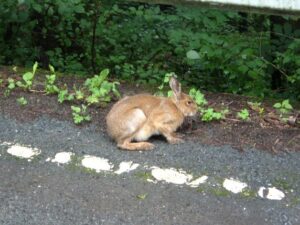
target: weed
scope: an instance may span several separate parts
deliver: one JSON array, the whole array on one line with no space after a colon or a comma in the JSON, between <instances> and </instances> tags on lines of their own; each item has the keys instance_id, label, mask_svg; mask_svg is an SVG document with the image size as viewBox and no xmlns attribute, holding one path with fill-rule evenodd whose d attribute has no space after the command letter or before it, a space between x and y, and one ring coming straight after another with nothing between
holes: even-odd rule
<instances>
[{"instance_id":1,"label":"weed","mask_svg":"<svg viewBox=\"0 0 300 225\"><path fill-rule=\"evenodd\" d=\"M64 89L59 90L58 95L58 102L61 103L62 103L67 100L67 101L71 101L74 100L74 94L69 94L66 84L65 83Z\"/></svg>"},{"instance_id":2,"label":"weed","mask_svg":"<svg viewBox=\"0 0 300 225\"><path fill-rule=\"evenodd\" d=\"M171 97L173 92L171 91L173 90L168 90L166 93L165 90L164 90L167 85L168 88L170 79L172 76L177 77L175 73L174 72L170 72L165 74L163 79L161 83L158 87L158 91L154 93L154 95L159 96L164 96Z\"/></svg>"},{"instance_id":3,"label":"weed","mask_svg":"<svg viewBox=\"0 0 300 225\"><path fill-rule=\"evenodd\" d=\"M207 100L205 98L203 93L201 93L201 91L194 88L192 88L191 90L190 88L189 94L194 100L198 106L199 107L203 107L201 106L207 105Z\"/></svg>"},{"instance_id":4,"label":"weed","mask_svg":"<svg viewBox=\"0 0 300 225\"><path fill-rule=\"evenodd\" d=\"M49 70L50 68L51 73L50 75L46 75L45 90L47 95L48 94L54 94L59 93L59 88L54 84L56 80L56 75L55 70L53 66L49 65Z\"/></svg>"},{"instance_id":5,"label":"weed","mask_svg":"<svg viewBox=\"0 0 300 225\"><path fill-rule=\"evenodd\" d=\"M16 85L15 80L11 78L8 78L8 84L7 89L6 89L4 94L6 95L4 96L8 96L11 92L14 88L15 90Z\"/></svg>"},{"instance_id":6,"label":"weed","mask_svg":"<svg viewBox=\"0 0 300 225\"><path fill-rule=\"evenodd\" d=\"M91 119L92 118L88 115L87 114L87 107L84 105L80 106L82 107L75 106L71 106L73 118L73 120L75 124L79 124L83 122L84 121L90 121Z\"/></svg>"},{"instance_id":7,"label":"weed","mask_svg":"<svg viewBox=\"0 0 300 225\"><path fill-rule=\"evenodd\" d=\"M36 61L34 65L33 64L32 72L27 72L23 74L22 79L24 80L20 81L18 81L17 80L16 85L19 87L23 88L27 90L31 89L33 82L34 77L38 66L38 64Z\"/></svg>"},{"instance_id":8,"label":"weed","mask_svg":"<svg viewBox=\"0 0 300 225\"><path fill-rule=\"evenodd\" d=\"M249 120L249 115L250 117L249 111L246 109L242 109L241 111L237 113L237 118L244 120L244 121Z\"/></svg>"},{"instance_id":9,"label":"weed","mask_svg":"<svg viewBox=\"0 0 300 225\"><path fill-rule=\"evenodd\" d=\"M223 110L219 112L217 112L212 108L209 108L201 110L201 120L205 122L209 122L215 120L219 120L224 119L227 113L229 112L228 109Z\"/></svg>"},{"instance_id":10,"label":"weed","mask_svg":"<svg viewBox=\"0 0 300 225\"><path fill-rule=\"evenodd\" d=\"M121 96L117 88L117 85L119 85L119 82L110 82L106 79L109 73L109 69L105 69L101 71L99 75L96 75L92 78L87 79L84 84L84 85L88 90L90 93L90 95L86 97L86 101L89 105L101 102L110 102L111 98L110 93L112 92L118 99Z\"/></svg>"},{"instance_id":11,"label":"weed","mask_svg":"<svg viewBox=\"0 0 300 225\"><path fill-rule=\"evenodd\" d=\"M84 99L84 95L83 91L79 90L81 89L78 90L75 88L74 87L75 91L75 96L76 100L83 100Z\"/></svg>"},{"instance_id":12,"label":"weed","mask_svg":"<svg viewBox=\"0 0 300 225\"><path fill-rule=\"evenodd\" d=\"M18 104L22 106L24 106L28 104L28 101L23 97L21 97L17 99Z\"/></svg>"},{"instance_id":13,"label":"weed","mask_svg":"<svg viewBox=\"0 0 300 225\"><path fill-rule=\"evenodd\" d=\"M280 102L274 104L273 107L278 110L281 114L282 117L285 114L289 113L293 108L291 104L290 104L288 99L285 99L287 100L283 100L280 104Z\"/></svg>"},{"instance_id":14,"label":"weed","mask_svg":"<svg viewBox=\"0 0 300 225\"><path fill-rule=\"evenodd\" d=\"M263 114L265 110L261 105L261 103L259 102L249 102L251 101L247 102L247 103L251 109L257 112L258 113L260 114L258 115L263 115Z\"/></svg>"},{"instance_id":15,"label":"weed","mask_svg":"<svg viewBox=\"0 0 300 225\"><path fill-rule=\"evenodd\" d=\"M136 196L139 200L145 200L147 198L148 194L146 193L144 194L140 194Z\"/></svg>"}]
</instances>

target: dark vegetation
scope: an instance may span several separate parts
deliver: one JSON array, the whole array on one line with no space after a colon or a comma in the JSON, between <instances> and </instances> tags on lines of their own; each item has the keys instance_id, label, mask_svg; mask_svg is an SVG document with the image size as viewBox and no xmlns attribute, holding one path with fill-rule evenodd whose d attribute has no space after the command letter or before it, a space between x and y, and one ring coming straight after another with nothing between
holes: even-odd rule
<instances>
[{"instance_id":1,"label":"dark vegetation","mask_svg":"<svg viewBox=\"0 0 300 225\"><path fill-rule=\"evenodd\" d=\"M37 1L29 0L19 1L3 0L0 5L0 65L5 65L0 68L0 110L25 121L44 114L73 120L76 124L93 120L104 130L104 118L110 105L124 94L131 94L146 91L167 96L168 78L175 73L199 106L200 119L187 122L181 129L186 133L190 133L189 138L209 144L229 144L241 150L245 148L255 147L275 152L285 150L300 150L300 121L298 108L300 97L300 21L293 17L281 17L184 7L158 6L121 1L74 0L70 1L53 0ZM246 97L231 94L240 94Z\"/></svg>"},{"instance_id":2,"label":"dark vegetation","mask_svg":"<svg viewBox=\"0 0 300 225\"><path fill-rule=\"evenodd\" d=\"M50 63L58 70L84 75L98 72L105 68L109 68L115 78L133 80L142 83L160 83L165 73L173 71L187 84L196 86L203 90L226 92L263 97L268 96L279 96L300 99L300 27L298 18L255 15L224 11L202 9L198 8L156 6L119 1L79 0L67 1L53 0L37 1L31 0L21 1L3 0L0 5L0 19L1 23L0 32L0 64L11 65L24 65L31 66L36 60L46 69Z\"/></svg>"}]
</instances>

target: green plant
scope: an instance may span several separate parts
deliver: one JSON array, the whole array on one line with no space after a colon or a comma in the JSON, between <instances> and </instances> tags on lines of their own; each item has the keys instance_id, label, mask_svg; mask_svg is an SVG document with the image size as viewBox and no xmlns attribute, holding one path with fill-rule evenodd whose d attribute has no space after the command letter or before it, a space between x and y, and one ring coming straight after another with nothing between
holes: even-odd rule
<instances>
[{"instance_id":1,"label":"green plant","mask_svg":"<svg viewBox=\"0 0 300 225\"><path fill-rule=\"evenodd\" d=\"M82 107L75 106L71 106L72 112L73 120L75 124L79 124L85 121L90 121L91 119L91 118L87 113L87 106L83 105L80 106Z\"/></svg>"},{"instance_id":2,"label":"green plant","mask_svg":"<svg viewBox=\"0 0 300 225\"><path fill-rule=\"evenodd\" d=\"M76 90L78 89L74 88L75 90L75 96L76 100L83 100L84 98L84 93L80 90Z\"/></svg>"},{"instance_id":3,"label":"green plant","mask_svg":"<svg viewBox=\"0 0 300 225\"><path fill-rule=\"evenodd\" d=\"M109 73L109 69L105 69L101 71L99 75L96 75L92 78L87 79L84 84L85 88L87 88L87 89L90 94L86 97L86 101L89 105L92 104L102 102L109 102L111 101L111 97L110 93L112 93L118 98L120 98L120 94L117 88L117 85L119 85L119 82L111 82L107 80L108 75Z\"/></svg>"},{"instance_id":4,"label":"green plant","mask_svg":"<svg viewBox=\"0 0 300 225\"><path fill-rule=\"evenodd\" d=\"M59 90L58 95L58 102L61 103L62 103L67 100L67 101L71 101L74 100L74 94L69 94L69 92L67 87L65 84L64 89Z\"/></svg>"},{"instance_id":5,"label":"green plant","mask_svg":"<svg viewBox=\"0 0 300 225\"><path fill-rule=\"evenodd\" d=\"M293 108L291 104L290 104L288 99L285 100L284 99L281 103L279 102L274 104L273 107L278 110L280 110L278 111L282 114L286 114L290 112Z\"/></svg>"},{"instance_id":6,"label":"green plant","mask_svg":"<svg viewBox=\"0 0 300 225\"><path fill-rule=\"evenodd\" d=\"M34 77L38 66L38 64L36 61L34 64L31 72L27 72L23 74L22 79L24 80L20 81L17 81L16 84L17 86L28 90L31 89L33 82Z\"/></svg>"},{"instance_id":7,"label":"green plant","mask_svg":"<svg viewBox=\"0 0 300 225\"><path fill-rule=\"evenodd\" d=\"M259 115L262 115L263 114L265 110L264 107L260 106L263 104L259 102L252 102L248 101L247 103L250 108L255 111L259 113Z\"/></svg>"},{"instance_id":8,"label":"green plant","mask_svg":"<svg viewBox=\"0 0 300 225\"><path fill-rule=\"evenodd\" d=\"M29 104L28 103L28 101L23 97L21 97L17 99L18 104L22 106Z\"/></svg>"},{"instance_id":9,"label":"green plant","mask_svg":"<svg viewBox=\"0 0 300 225\"><path fill-rule=\"evenodd\" d=\"M4 93L5 96L8 96L11 92L14 88L15 90L16 85L15 80L11 78L9 78L7 79L8 83L7 88Z\"/></svg>"},{"instance_id":10,"label":"green plant","mask_svg":"<svg viewBox=\"0 0 300 225\"><path fill-rule=\"evenodd\" d=\"M137 195L137 198L140 200L145 200L147 198L148 194L146 192L145 194L141 194Z\"/></svg>"},{"instance_id":11,"label":"green plant","mask_svg":"<svg viewBox=\"0 0 300 225\"><path fill-rule=\"evenodd\" d=\"M194 88L192 88L191 90L190 88L189 94L194 100L198 106L199 107L203 107L201 106L207 105L207 100L205 98L203 93L201 93L201 91Z\"/></svg>"},{"instance_id":12,"label":"green plant","mask_svg":"<svg viewBox=\"0 0 300 225\"><path fill-rule=\"evenodd\" d=\"M237 113L237 118L244 120L249 120L249 115L250 117L249 111L246 109L242 109L241 111Z\"/></svg>"},{"instance_id":13,"label":"green plant","mask_svg":"<svg viewBox=\"0 0 300 225\"><path fill-rule=\"evenodd\" d=\"M0 7L0 39L5 41L0 42L0 63L14 65L29 65L37 58L41 58L44 64L51 64L61 71L66 71L83 75L94 73L101 68L112 68L115 77L143 83L159 84L165 72L171 70L178 74L186 84L195 86L201 90L236 93L262 97L267 96L287 96L300 100L300 58L299 51L300 47L299 28L293 28L295 23L291 17L284 17L284 22L273 27L271 17L249 14L246 18L235 12L179 6L166 10L161 10L158 5L147 5L134 3L126 1L100 1L96 0L84 1L80 0L68 1L53 0L35 1L27 1L2 1ZM282 81L279 88L280 92L272 90L271 69L279 72ZM278 48L272 46L274 41L269 38L278 34L282 34L278 41ZM241 31L240 22L247 22L247 32Z\"/></svg>"},{"instance_id":14,"label":"green plant","mask_svg":"<svg viewBox=\"0 0 300 225\"><path fill-rule=\"evenodd\" d=\"M155 92L155 95L158 96L165 96L169 97L172 96L172 90L168 90L167 92L164 90L166 86L169 87L169 83L170 79L172 76L177 77L175 73L174 72L170 72L165 74L163 79L161 83L157 88L158 88L158 91Z\"/></svg>"},{"instance_id":15,"label":"green plant","mask_svg":"<svg viewBox=\"0 0 300 225\"><path fill-rule=\"evenodd\" d=\"M218 120L225 119L226 114L229 112L228 109L223 110L219 112L217 112L212 108L208 108L206 109L202 109L201 112L201 120L205 122L209 122L214 120Z\"/></svg>"},{"instance_id":16,"label":"green plant","mask_svg":"<svg viewBox=\"0 0 300 225\"><path fill-rule=\"evenodd\" d=\"M54 67L51 65L49 65L49 70L50 68L51 73L50 75L46 75L45 89L46 93L47 94L54 94L59 93L59 89L55 84L56 79L56 75Z\"/></svg>"}]
</instances>

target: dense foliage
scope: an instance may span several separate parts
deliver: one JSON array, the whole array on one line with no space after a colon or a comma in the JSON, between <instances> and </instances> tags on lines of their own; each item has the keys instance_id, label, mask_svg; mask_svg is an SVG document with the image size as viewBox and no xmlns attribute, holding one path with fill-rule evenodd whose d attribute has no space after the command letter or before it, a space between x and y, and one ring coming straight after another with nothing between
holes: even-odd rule
<instances>
[{"instance_id":1,"label":"dense foliage","mask_svg":"<svg viewBox=\"0 0 300 225\"><path fill-rule=\"evenodd\" d=\"M239 13L183 7L171 8L141 4L129 3L125 1L73 0L46 0L42 1L30 0L2 0L0 7L0 64L13 65L31 65L35 60L47 68L49 63L59 70L80 74L97 73L104 68L109 68L116 78L135 80L139 82L159 83L167 72L175 72L180 79L201 89L213 91L239 93L264 97L273 95L271 74L276 70L283 79L275 92L286 96L300 99L300 38L300 31L292 27L293 19L287 18L282 25L277 25L271 29L269 17L253 15L243 16ZM274 33L286 37L283 43L273 43L270 39Z\"/></svg>"}]
</instances>

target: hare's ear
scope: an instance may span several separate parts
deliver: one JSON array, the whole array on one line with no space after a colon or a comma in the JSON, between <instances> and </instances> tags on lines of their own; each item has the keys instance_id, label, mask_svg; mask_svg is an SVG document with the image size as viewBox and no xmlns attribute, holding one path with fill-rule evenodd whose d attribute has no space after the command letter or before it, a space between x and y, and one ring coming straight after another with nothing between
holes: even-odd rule
<instances>
[{"instance_id":1,"label":"hare's ear","mask_svg":"<svg viewBox=\"0 0 300 225\"><path fill-rule=\"evenodd\" d=\"M181 84L175 79L176 78L172 76L170 79L169 84L175 96L176 100L179 100L180 99L181 91Z\"/></svg>"}]
</instances>

